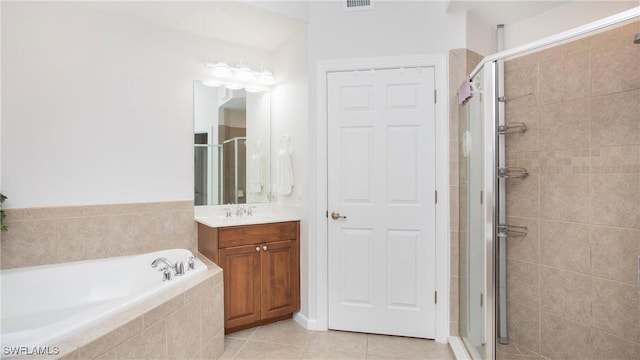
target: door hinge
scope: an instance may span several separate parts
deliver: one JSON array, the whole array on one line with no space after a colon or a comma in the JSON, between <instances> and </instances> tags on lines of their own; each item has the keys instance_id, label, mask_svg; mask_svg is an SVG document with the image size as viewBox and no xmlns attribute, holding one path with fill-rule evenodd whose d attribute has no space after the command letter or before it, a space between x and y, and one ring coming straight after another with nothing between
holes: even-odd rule
<instances>
[{"instance_id":1,"label":"door hinge","mask_svg":"<svg viewBox=\"0 0 640 360\"><path fill-rule=\"evenodd\" d=\"M480 307L483 307L483 295L481 292L480 297Z\"/></svg>"},{"instance_id":2,"label":"door hinge","mask_svg":"<svg viewBox=\"0 0 640 360\"><path fill-rule=\"evenodd\" d=\"M437 90L434 89L434 103L437 103Z\"/></svg>"},{"instance_id":3,"label":"door hinge","mask_svg":"<svg viewBox=\"0 0 640 360\"><path fill-rule=\"evenodd\" d=\"M437 304L438 297L437 295L437 291L435 291L434 294L434 303Z\"/></svg>"},{"instance_id":4,"label":"door hinge","mask_svg":"<svg viewBox=\"0 0 640 360\"><path fill-rule=\"evenodd\" d=\"M435 202L437 205L438 199L438 193L436 189L435 194Z\"/></svg>"},{"instance_id":5,"label":"door hinge","mask_svg":"<svg viewBox=\"0 0 640 360\"><path fill-rule=\"evenodd\" d=\"M328 210L327 210L325 215L327 219L329 217Z\"/></svg>"},{"instance_id":6,"label":"door hinge","mask_svg":"<svg viewBox=\"0 0 640 360\"><path fill-rule=\"evenodd\" d=\"M483 204L483 192L481 189L480 194L480 204Z\"/></svg>"}]
</instances>

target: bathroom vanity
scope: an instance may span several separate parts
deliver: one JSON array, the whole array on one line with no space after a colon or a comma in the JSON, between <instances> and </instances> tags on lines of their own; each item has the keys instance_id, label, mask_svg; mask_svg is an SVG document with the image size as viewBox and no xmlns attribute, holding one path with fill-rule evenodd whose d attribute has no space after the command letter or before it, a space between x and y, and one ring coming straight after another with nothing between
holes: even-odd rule
<instances>
[{"instance_id":1,"label":"bathroom vanity","mask_svg":"<svg viewBox=\"0 0 640 360\"><path fill-rule=\"evenodd\" d=\"M198 251L213 261L223 269L224 288L224 306L225 332L228 333L290 317L300 308L299 257L300 222L296 220L289 221L265 220L256 217L253 222L248 216L237 221L229 220L225 222L198 219Z\"/></svg>"}]
</instances>

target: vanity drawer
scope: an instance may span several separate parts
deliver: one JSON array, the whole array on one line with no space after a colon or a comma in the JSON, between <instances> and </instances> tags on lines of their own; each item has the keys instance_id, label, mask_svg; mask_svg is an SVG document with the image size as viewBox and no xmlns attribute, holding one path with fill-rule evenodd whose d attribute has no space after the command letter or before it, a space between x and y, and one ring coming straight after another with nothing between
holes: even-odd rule
<instances>
[{"instance_id":1,"label":"vanity drawer","mask_svg":"<svg viewBox=\"0 0 640 360\"><path fill-rule=\"evenodd\" d=\"M218 228L219 248L223 248L246 245L256 244L274 241L289 240L296 240L298 232L296 220L291 222L273 223Z\"/></svg>"}]
</instances>

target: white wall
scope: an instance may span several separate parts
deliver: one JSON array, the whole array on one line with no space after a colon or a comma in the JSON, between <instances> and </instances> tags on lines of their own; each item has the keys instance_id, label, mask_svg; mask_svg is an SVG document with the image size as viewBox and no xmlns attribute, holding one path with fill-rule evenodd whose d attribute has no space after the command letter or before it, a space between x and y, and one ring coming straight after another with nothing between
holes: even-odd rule
<instances>
[{"instance_id":1,"label":"white wall","mask_svg":"<svg viewBox=\"0 0 640 360\"><path fill-rule=\"evenodd\" d=\"M271 137L270 133L271 107L271 94L268 92L260 93L246 93L246 153L247 175L247 203L265 202L269 202L270 176L270 147ZM259 155L260 161L261 174L252 168L252 155ZM257 184L262 182L263 186L260 192L251 192L249 184Z\"/></svg>"},{"instance_id":2,"label":"white wall","mask_svg":"<svg viewBox=\"0 0 640 360\"><path fill-rule=\"evenodd\" d=\"M193 199L193 79L207 79L206 62L215 61L222 52L226 61L233 63L243 57L272 68L272 53L135 22L76 3L18 2L2 2L2 191L10 198L5 204L7 208L183 200Z\"/></svg>"},{"instance_id":3,"label":"white wall","mask_svg":"<svg viewBox=\"0 0 640 360\"><path fill-rule=\"evenodd\" d=\"M314 195L310 185L309 169L315 165L310 163L309 134L309 86L307 78L308 66L307 52L308 48L307 31L298 34L274 53L274 75L278 84L272 93L272 158L275 162L281 139L286 134L290 135L290 147L293 165L294 181L293 195L287 196L278 195L277 202L283 205L294 207L301 218L301 243L300 256L301 278L301 311L305 316L309 314L309 284L314 278L309 276L309 269L316 265L310 263L310 245L311 241L309 227L312 221L307 210L310 200ZM276 176L272 173L272 182Z\"/></svg>"},{"instance_id":4,"label":"white wall","mask_svg":"<svg viewBox=\"0 0 640 360\"><path fill-rule=\"evenodd\" d=\"M464 47L465 29L464 13L446 14L446 5L444 1L375 1L373 9L343 12L343 3L339 1L311 1L310 6L310 22L309 26L310 38L310 60L365 57L399 55L444 53L451 48Z\"/></svg>"},{"instance_id":5,"label":"white wall","mask_svg":"<svg viewBox=\"0 0 640 360\"><path fill-rule=\"evenodd\" d=\"M496 28L497 24L489 24L481 17L469 12L466 18L466 48L484 56L490 55L497 52L496 42Z\"/></svg>"},{"instance_id":6,"label":"white wall","mask_svg":"<svg viewBox=\"0 0 640 360\"><path fill-rule=\"evenodd\" d=\"M574 1L565 5L559 6L548 11L515 23L506 25L505 28L505 49L508 49L550 36L615 14L634 7L640 6L640 1Z\"/></svg>"}]
</instances>

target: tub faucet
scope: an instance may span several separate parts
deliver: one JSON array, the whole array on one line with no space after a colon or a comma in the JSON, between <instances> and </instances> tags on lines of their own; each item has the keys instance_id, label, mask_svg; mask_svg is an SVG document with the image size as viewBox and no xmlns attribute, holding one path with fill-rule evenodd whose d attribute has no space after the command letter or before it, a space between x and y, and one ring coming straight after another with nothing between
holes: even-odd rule
<instances>
[{"instance_id":1,"label":"tub faucet","mask_svg":"<svg viewBox=\"0 0 640 360\"><path fill-rule=\"evenodd\" d=\"M163 257L162 258L158 258L154 260L151 264L152 269L153 268L156 268L159 263L163 263L167 265L167 266L171 268L175 268L175 265L171 264L171 262L167 259Z\"/></svg>"},{"instance_id":2,"label":"tub faucet","mask_svg":"<svg viewBox=\"0 0 640 360\"><path fill-rule=\"evenodd\" d=\"M171 279L166 279L166 271L164 271L168 268L173 268L175 271L175 275L177 276L184 275L185 271L184 269L184 265L182 261L178 261L174 264L170 264L172 263L167 259L163 257L162 258L158 258L153 261L151 265L152 268L156 268L158 264L163 263L167 266L159 270L165 272L165 277L166 281Z\"/></svg>"}]
</instances>

